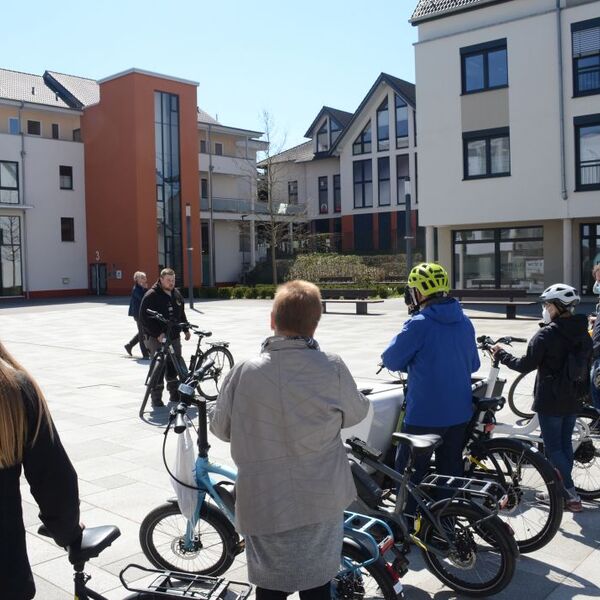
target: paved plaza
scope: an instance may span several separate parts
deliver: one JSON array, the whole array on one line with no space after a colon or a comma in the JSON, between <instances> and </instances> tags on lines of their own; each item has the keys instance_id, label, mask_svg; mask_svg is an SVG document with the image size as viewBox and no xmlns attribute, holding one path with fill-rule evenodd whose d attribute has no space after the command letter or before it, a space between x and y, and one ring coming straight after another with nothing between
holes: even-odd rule
<instances>
[{"instance_id":1,"label":"paved plaza","mask_svg":"<svg viewBox=\"0 0 600 600\"><path fill-rule=\"evenodd\" d=\"M161 462L162 428L166 420L166 408L158 412L152 422L143 422L137 417L148 362L126 356L123 346L135 332L134 320L127 317L127 299L84 300L63 302L0 305L0 338L38 381L46 395L61 438L79 474L82 520L88 526L115 524L123 534L106 552L87 565L94 589L115 600L125 597L117 576L123 566L131 562L147 565L138 542L139 525L147 512L174 494ZM521 556L513 582L500 597L532 600L600 597L600 503L586 503L582 514L565 513L560 532L549 545L534 553ZM379 355L407 316L403 300L393 299L370 307L370 316L352 315L353 305L324 315L316 335L323 349L341 354L358 381L369 385L390 378L388 374L375 375ZM236 362L258 353L261 341L268 335L270 300L200 301L188 314L188 320L214 332L214 339L229 340ZM72 571L63 550L37 535L38 510L23 479L24 514L29 554L41 600L66 600L72 598ZM408 600L457 598L426 570L416 549L409 554L410 570L404 580ZM503 311L496 313L469 311L478 334L530 337L538 328L536 319L505 320ZM226 463L231 462L227 445L211 437L213 460ZM227 575L232 579L244 580L246 573L242 554ZM189 356L193 342L184 343L184 355ZM501 414L502 420L512 420L507 407ZM483 359L482 374L486 373L490 363ZM510 380L514 376L504 369L503 374ZM514 350L525 350L524 344Z\"/></svg>"}]
</instances>

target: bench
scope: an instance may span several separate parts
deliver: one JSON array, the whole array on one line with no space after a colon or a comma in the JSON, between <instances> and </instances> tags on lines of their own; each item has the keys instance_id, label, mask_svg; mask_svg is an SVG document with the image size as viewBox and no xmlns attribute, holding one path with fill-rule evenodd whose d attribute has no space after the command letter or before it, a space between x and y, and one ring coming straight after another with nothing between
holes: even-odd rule
<instances>
[{"instance_id":1,"label":"bench","mask_svg":"<svg viewBox=\"0 0 600 600\"><path fill-rule=\"evenodd\" d=\"M516 319L516 310L518 306L529 306L538 303L528 299L527 289L519 288L495 289L491 288L472 288L468 289L455 289L450 292L450 296L458 299L463 306L468 305L485 305L506 306L506 319Z\"/></svg>"},{"instance_id":2,"label":"bench","mask_svg":"<svg viewBox=\"0 0 600 600\"><path fill-rule=\"evenodd\" d=\"M323 313L327 313L327 304L330 303L346 304L350 303L350 304L354 303L356 306L356 315L368 315L367 309L369 304L380 303L384 300L378 300L356 299L355 300L349 299L323 299L322 302Z\"/></svg>"},{"instance_id":3,"label":"bench","mask_svg":"<svg viewBox=\"0 0 600 600\"><path fill-rule=\"evenodd\" d=\"M364 289L352 289L321 289L321 297L326 300L343 298L349 300L353 300L366 299L375 294L374 290Z\"/></svg>"}]
</instances>

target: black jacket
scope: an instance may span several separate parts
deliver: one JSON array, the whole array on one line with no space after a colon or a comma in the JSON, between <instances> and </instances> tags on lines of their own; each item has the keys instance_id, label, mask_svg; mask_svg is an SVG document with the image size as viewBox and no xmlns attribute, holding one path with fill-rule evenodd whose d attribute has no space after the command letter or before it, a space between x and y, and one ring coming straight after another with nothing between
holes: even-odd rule
<instances>
[{"instance_id":1,"label":"black jacket","mask_svg":"<svg viewBox=\"0 0 600 600\"><path fill-rule=\"evenodd\" d=\"M77 475L61 443L54 425L43 421L35 445L31 446L38 415L38 401L33 387L22 377L22 399L25 404L28 423L28 440L25 450L23 464L0 470L0 597L12 600L29 600L35 596L35 587L26 551L25 532L19 483L22 469L30 486L31 492L40 509L39 517L52 533L57 544L67 546L81 535ZM55 434L51 439L50 430Z\"/></svg>"},{"instance_id":2,"label":"black jacket","mask_svg":"<svg viewBox=\"0 0 600 600\"><path fill-rule=\"evenodd\" d=\"M556 394L557 381L561 374L569 353L569 349L579 344L581 348L591 354L592 348L592 342L587 330L587 318L583 315L573 315L572 317L558 318L548 325L544 326L533 336L528 345L526 354L520 358L516 358L502 349L499 353L499 358L501 363L518 372L527 373L537 369L533 408L537 413L555 416L569 415L577 413L581 409L580 399L567 401Z\"/></svg>"},{"instance_id":3,"label":"black jacket","mask_svg":"<svg viewBox=\"0 0 600 600\"><path fill-rule=\"evenodd\" d=\"M132 294L130 299L129 310L128 315L132 317L137 321L139 317L140 309L141 302L146 292L146 288L145 288L138 284L136 284L132 290Z\"/></svg>"},{"instance_id":4,"label":"black jacket","mask_svg":"<svg viewBox=\"0 0 600 600\"><path fill-rule=\"evenodd\" d=\"M148 308L161 314L175 323L187 323L187 319L184 308L184 300L178 289L173 289L171 295L164 292L158 280L145 294L142 300L140 308L139 317L145 332L150 336L156 338L162 333L167 333L167 326L150 317L146 312ZM171 327L171 336L178 337L181 331L180 327Z\"/></svg>"},{"instance_id":5,"label":"black jacket","mask_svg":"<svg viewBox=\"0 0 600 600\"><path fill-rule=\"evenodd\" d=\"M592 337L593 343L593 355L594 359L600 358L600 315L598 315L594 324Z\"/></svg>"}]
</instances>

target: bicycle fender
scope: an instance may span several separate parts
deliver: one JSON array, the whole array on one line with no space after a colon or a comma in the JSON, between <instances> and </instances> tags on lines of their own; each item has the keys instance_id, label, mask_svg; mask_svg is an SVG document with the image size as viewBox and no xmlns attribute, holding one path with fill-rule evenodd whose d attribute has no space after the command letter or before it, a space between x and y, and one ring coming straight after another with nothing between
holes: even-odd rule
<instances>
[{"instance_id":1,"label":"bicycle fender","mask_svg":"<svg viewBox=\"0 0 600 600\"><path fill-rule=\"evenodd\" d=\"M372 543L368 545L361 542L360 537L365 535L358 532L353 532L352 536L349 536L347 532L344 533L343 543L364 554L371 557L373 556L372 549L368 546L372 546Z\"/></svg>"}]
</instances>

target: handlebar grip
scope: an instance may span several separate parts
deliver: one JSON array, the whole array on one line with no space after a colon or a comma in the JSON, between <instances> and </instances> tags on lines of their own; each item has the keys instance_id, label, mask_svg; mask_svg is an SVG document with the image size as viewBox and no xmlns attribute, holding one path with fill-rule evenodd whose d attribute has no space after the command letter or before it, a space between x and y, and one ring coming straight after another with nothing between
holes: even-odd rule
<instances>
[{"instance_id":1,"label":"handlebar grip","mask_svg":"<svg viewBox=\"0 0 600 600\"><path fill-rule=\"evenodd\" d=\"M184 432L186 428L186 425L183 416L182 412L178 411L176 417L175 423L174 430L176 434L180 434Z\"/></svg>"},{"instance_id":2,"label":"handlebar grip","mask_svg":"<svg viewBox=\"0 0 600 600\"><path fill-rule=\"evenodd\" d=\"M511 337L512 341L517 342L527 342L527 339L525 338L515 337Z\"/></svg>"}]
</instances>

